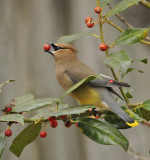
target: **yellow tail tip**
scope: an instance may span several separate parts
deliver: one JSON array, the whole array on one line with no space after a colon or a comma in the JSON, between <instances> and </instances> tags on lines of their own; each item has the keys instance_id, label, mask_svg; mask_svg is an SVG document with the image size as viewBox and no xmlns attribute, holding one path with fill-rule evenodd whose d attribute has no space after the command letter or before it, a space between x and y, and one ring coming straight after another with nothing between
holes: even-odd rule
<instances>
[{"instance_id":1,"label":"yellow tail tip","mask_svg":"<svg viewBox=\"0 0 150 160\"><path fill-rule=\"evenodd\" d=\"M126 124L132 127L138 126L139 124L136 120L132 123L130 123L126 122Z\"/></svg>"}]
</instances>

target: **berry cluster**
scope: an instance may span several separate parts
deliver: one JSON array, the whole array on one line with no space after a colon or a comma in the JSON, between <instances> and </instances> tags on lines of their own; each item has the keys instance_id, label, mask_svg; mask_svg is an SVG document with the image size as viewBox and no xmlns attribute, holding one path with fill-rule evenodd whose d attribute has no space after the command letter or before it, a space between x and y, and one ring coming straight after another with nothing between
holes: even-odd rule
<instances>
[{"instance_id":1,"label":"berry cluster","mask_svg":"<svg viewBox=\"0 0 150 160\"><path fill-rule=\"evenodd\" d=\"M1 110L4 112L3 115L11 114L12 108L13 106L14 108L15 104L13 104L9 103L11 104L6 105L4 109ZM12 134L12 132L10 128L9 128L13 123L17 123L19 122L12 121L10 122L8 122L8 127L5 131L5 135L6 137L10 137Z\"/></svg>"},{"instance_id":2,"label":"berry cluster","mask_svg":"<svg viewBox=\"0 0 150 160\"><path fill-rule=\"evenodd\" d=\"M86 17L85 19L85 23L86 23L88 28L92 28L93 27L95 23L100 23L100 21L96 21L92 19L94 18L90 17ZM102 51L106 51L108 49L108 45L103 43L101 45L100 43L99 49ZM97 7L94 9L95 13L98 13L99 15L99 17L102 10L102 8L101 7Z\"/></svg>"},{"instance_id":3,"label":"berry cluster","mask_svg":"<svg viewBox=\"0 0 150 160\"><path fill-rule=\"evenodd\" d=\"M56 121L56 117L48 117L48 121L50 122L50 125L52 128L56 128L58 124L57 119ZM66 120L67 118L67 116L60 116L60 120L61 118L65 123L64 122L65 127L69 128L72 124L70 120ZM40 136L41 138L45 138L47 136L47 132L45 130L41 130L43 131L40 131Z\"/></svg>"},{"instance_id":4,"label":"berry cluster","mask_svg":"<svg viewBox=\"0 0 150 160\"><path fill-rule=\"evenodd\" d=\"M85 20L86 25L87 23L87 27L92 28L94 25L93 19L90 17L86 17Z\"/></svg>"},{"instance_id":5,"label":"berry cluster","mask_svg":"<svg viewBox=\"0 0 150 160\"><path fill-rule=\"evenodd\" d=\"M92 28L94 26L94 22L92 18L90 17L86 17L85 20L86 25L87 23L87 27ZM95 13L101 14L99 13L103 10L99 7L97 7L94 9Z\"/></svg>"}]
</instances>

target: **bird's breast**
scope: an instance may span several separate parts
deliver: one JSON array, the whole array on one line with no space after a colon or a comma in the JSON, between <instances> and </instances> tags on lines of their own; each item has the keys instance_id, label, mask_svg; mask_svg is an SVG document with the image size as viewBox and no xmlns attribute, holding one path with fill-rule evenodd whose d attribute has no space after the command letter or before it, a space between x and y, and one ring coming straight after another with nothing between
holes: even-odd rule
<instances>
[{"instance_id":1,"label":"bird's breast","mask_svg":"<svg viewBox=\"0 0 150 160\"><path fill-rule=\"evenodd\" d=\"M80 87L75 90L71 93L71 96L77 100L80 104L85 104L83 105L89 104L93 104L97 106L99 106L101 103L100 96L97 90L87 85L84 85Z\"/></svg>"}]
</instances>

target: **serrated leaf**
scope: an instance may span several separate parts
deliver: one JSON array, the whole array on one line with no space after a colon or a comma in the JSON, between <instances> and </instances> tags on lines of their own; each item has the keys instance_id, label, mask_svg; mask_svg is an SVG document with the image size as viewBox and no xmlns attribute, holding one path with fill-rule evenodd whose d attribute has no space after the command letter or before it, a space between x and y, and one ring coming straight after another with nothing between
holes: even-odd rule
<instances>
[{"instance_id":1,"label":"serrated leaf","mask_svg":"<svg viewBox=\"0 0 150 160\"><path fill-rule=\"evenodd\" d=\"M104 62L108 67L112 68L119 69L119 71L123 72L121 73L126 73L126 72L128 69L130 65L132 60L129 56L125 51L121 50L122 51L111 53L104 61Z\"/></svg>"},{"instance_id":2,"label":"serrated leaf","mask_svg":"<svg viewBox=\"0 0 150 160\"><path fill-rule=\"evenodd\" d=\"M119 3L108 12L105 16L105 17L109 17L119 13L134 5L137 4L139 4L137 3L141 0L123 0Z\"/></svg>"},{"instance_id":3,"label":"serrated leaf","mask_svg":"<svg viewBox=\"0 0 150 160\"><path fill-rule=\"evenodd\" d=\"M150 99L145 101L144 101L142 105L142 109L143 108L148 111L150 111Z\"/></svg>"},{"instance_id":4,"label":"serrated leaf","mask_svg":"<svg viewBox=\"0 0 150 160\"><path fill-rule=\"evenodd\" d=\"M147 36L148 32L150 28L130 28L132 29L128 29L124 32L116 39L114 43L117 45L133 44L138 42Z\"/></svg>"},{"instance_id":5,"label":"serrated leaf","mask_svg":"<svg viewBox=\"0 0 150 160\"><path fill-rule=\"evenodd\" d=\"M32 124L30 125L21 132L13 141L11 146L10 147L10 151L16 155L18 157L20 156L24 148L34 140L35 140L39 133L41 129L41 124L37 123L39 124Z\"/></svg>"},{"instance_id":6,"label":"serrated leaf","mask_svg":"<svg viewBox=\"0 0 150 160\"><path fill-rule=\"evenodd\" d=\"M112 2L112 0L101 0L100 3L101 8L103 8L108 4Z\"/></svg>"},{"instance_id":7,"label":"serrated leaf","mask_svg":"<svg viewBox=\"0 0 150 160\"><path fill-rule=\"evenodd\" d=\"M9 82L14 82L16 80L9 80L1 84L0 85L0 93L2 91L1 88L6 84L11 83Z\"/></svg>"},{"instance_id":8,"label":"serrated leaf","mask_svg":"<svg viewBox=\"0 0 150 160\"><path fill-rule=\"evenodd\" d=\"M103 78L99 75L95 76L91 75L92 76L89 76L85 78L78 82L67 90L60 98L61 99L65 97L65 96L73 91L85 83L86 83L96 78L102 79Z\"/></svg>"},{"instance_id":9,"label":"serrated leaf","mask_svg":"<svg viewBox=\"0 0 150 160\"><path fill-rule=\"evenodd\" d=\"M18 97L14 99L16 104L16 106L27 103L32 102L30 101L34 100L34 96L32 94L28 93L28 94Z\"/></svg>"},{"instance_id":10,"label":"serrated leaf","mask_svg":"<svg viewBox=\"0 0 150 160\"><path fill-rule=\"evenodd\" d=\"M126 151L128 148L128 140L123 136L121 132L114 127L108 123L104 122L91 118L84 118L82 117L77 119L77 124L78 126L84 134L94 141L100 143L100 144L109 145L119 145L123 147Z\"/></svg>"},{"instance_id":11,"label":"serrated leaf","mask_svg":"<svg viewBox=\"0 0 150 160\"><path fill-rule=\"evenodd\" d=\"M37 110L37 114L45 113L43 114L47 113L46 114L50 112L51 109L51 111L55 111L56 110L56 106L51 106L48 108ZM59 110L57 111L64 109L64 108L68 108L69 107L68 104L59 104L57 109ZM50 110L49 110L49 109L50 109Z\"/></svg>"},{"instance_id":12,"label":"serrated leaf","mask_svg":"<svg viewBox=\"0 0 150 160\"><path fill-rule=\"evenodd\" d=\"M148 122L150 119L150 111L143 109L145 108L140 108L142 116L142 118L146 119Z\"/></svg>"},{"instance_id":13,"label":"serrated leaf","mask_svg":"<svg viewBox=\"0 0 150 160\"><path fill-rule=\"evenodd\" d=\"M76 40L85 36L91 35L94 33L92 32L84 32L80 33L71 35L63 36L58 39L57 43L70 43Z\"/></svg>"},{"instance_id":14,"label":"serrated leaf","mask_svg":"<svg viewBox=\"0 0 150 160\"><path fill-rule=\"evenodd\" d=\"M23 126L24 124L23 115L17 114L9 114L7 115L1 116L0 118L0 122L6 122L13 121L21 123Z\"/></svg>"},{"instance_id":15,"label":"serrated leaf","mask_svg":"<svg viewBox=\"0 0 150 160\"><path fill-rule=\"evenodd\" d=\"M22 105L23 104L13 107L13 110L11 111L16 112L27 112L41 108L42 108L44 107L58 102L59 103L63 103L60 99L56 98L44 98L40 99L36 99L33 101L29 101L29 102Z\"/></svg>"},{"instance_id":16,"label":"serrated leaf","mask_svg":"<svg viewBox=\"0 0 150 160\"><path fill-rule=\"evenodd\" d=\"M0 159L2 156L3 152L5 148L5 134L0 132Z\"/></svg>"},{"instance_id":17,"label":"serrated leaf","mask_svg":"<svg viewBox=\"0 0 150 160\"><path fill-rule=\"evenodd\" d=\"M41 113L37 115L36 115L30 119L39 119L39 117L47 118L50 117L54 117L55 115L55 117L59 116L68 115L78 115L82 113L85 113L88 109L95 108L95 106L93 105L81 105L77 106L74 106L62 109L58 111L49 112L45 113Z\"/></svg>"}]
</instances>

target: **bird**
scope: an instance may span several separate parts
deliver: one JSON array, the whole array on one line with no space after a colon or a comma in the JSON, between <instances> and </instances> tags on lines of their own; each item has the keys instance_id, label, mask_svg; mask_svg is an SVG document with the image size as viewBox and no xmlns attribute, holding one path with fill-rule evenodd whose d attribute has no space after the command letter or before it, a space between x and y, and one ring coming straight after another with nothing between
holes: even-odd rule
<instances>
[{"instance_id":1,"label":"bird","mask_svg":"<svg viewBox=\"0 0 150 160\"><path fill-rule=\"evenodd\" d=\"M91 81L80 86L71 92L70 95L73 98L81 105L87 105L92 104L97 107L103 109L108 109L112 111L116 114L129 126L134 127L138 125L138 124L139 123L126 113L116 101L112 95L113 94L114 94L121 98L121 97L113 88L114 86L123 87L130 87L130 85L126 83L117 81L105 75L101 74L100 73L101 79L97 78ZM99 75L94 70L87 65L80 61L77 56L78 51L77 50L73 45L65 43L52 43L49 45L53 47L53 51L45 51L49 53L54 57L55 61L55 74L58 81L61 86L65 91L67 90L75 84L85 78L92 75Z\"/></svg>"}]
</instances>

